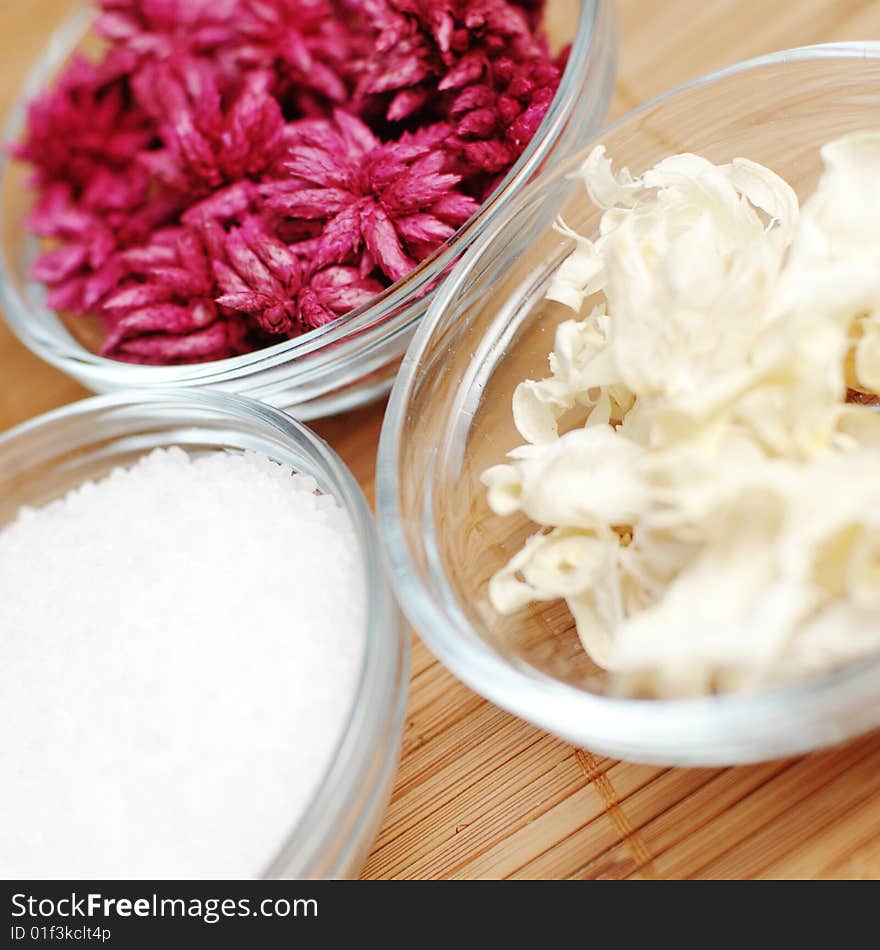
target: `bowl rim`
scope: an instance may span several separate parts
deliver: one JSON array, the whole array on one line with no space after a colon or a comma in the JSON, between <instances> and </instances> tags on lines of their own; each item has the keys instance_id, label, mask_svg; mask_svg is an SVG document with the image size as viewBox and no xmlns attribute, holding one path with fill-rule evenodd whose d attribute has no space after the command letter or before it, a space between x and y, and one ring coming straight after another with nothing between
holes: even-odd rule
<instances>
[{"instance_id":1,"label":"bowl rim","mask_svg":"<svg viewBox=\"0 0 880 950\"><path fill-rule=\"evenodd\" d=\"M376 506L379 531L400 608L433 653L461 680L494 703L571 743L615 757L666 765L729 765L749 763L809 751L880 724L880 657L863 660L825 674L747 694L724 694L691 698L652 700L594 694L530 668L528 672L510 663L478 636L460 612L441 608L410 557L397 490L401 453L401 435L425 354L447 311L497 235L486 232L469 249L436 294L409 347L391 393L380 439L376 479ZM502 231L544 188L577 168L591 149L605 137L665 103L688 92L762 67L836 59L880 59L880 41L859 41L804 46L751 58L685 82L655 97L599 130L575 156L526 187L494 222L495 231ZM849 718L844 734L828 722L831 712ZM436 568L424 571L430 577Z\"/></svg>"},{"instance_id":2,"label":"bowl rim","mask_svg":"<svg viewBox=\"0 0 880 950\"><path fill-rule=\"evenodd\" d=\"M49 426L76 418L101 420L132 409L208 412L210 419L221 419L229 428L242 429L249 421L258 421L314 467L318 487L329 491L350 517L360 551L367 602L367 616L361 665L351 703L329 761L304 810L284 837L263 874L272 877L312 877L317 869L322 876L337 877L344 874L363 846L363 837L370 828L398 762L408 695L410 646L382 566L377 532L367 501L352 472L326 441L282 411L244 396L212 390L122 390L113 393L85 398L39 415L0 433L0 450ZM343 842L331 847L345 819L352 819ZM156 414L156 426L161 429L175 423L172 417Z\"/></svg>"},{"instance_id":3,"label":"bowl rim","mask_svg":"<svg viewBox=\"0 0 880 950\"><path fill-rule=\"evenodd\" d=\"M99 388L136 388L184 385L213 385L280 367L302 364L308 372L310 358L318 359L328 351L376 328L385 328L390 336L404 332L420 318L406 311L415 300L430 298L448 266L490 225L505 203L532 177L546 158L549 145L557 140L571 115L571 102L581 83L580 70L589 63L594 42L606 40L600 28L610 22L613 36L614 12L611 0L581 0L577 26L561 82L540 125L529 144L479 210L442 245L401 280L393 283L364 305L298 337L221 360L166 366L134 364L108 358L91 352L66 332L50 336L31 327L26 304L15 285L4 244L0 241L0 297L9 325L21 340L51 364L65 371L86 370ZM4 141L18 142L25 127L28 104L43 89L74 50L94 19L93 11L85 7L64 18L49 39L46 50L35 62L8 114L3 131ZM0 153L0 220L5 212L4 190L11 169L18 161L4 151ZM615 58L612 54L605 75L597 76L596 83L606 82L615 70ZM41 303L46 313L58 315Z\"/></svg>"}]
</instances>

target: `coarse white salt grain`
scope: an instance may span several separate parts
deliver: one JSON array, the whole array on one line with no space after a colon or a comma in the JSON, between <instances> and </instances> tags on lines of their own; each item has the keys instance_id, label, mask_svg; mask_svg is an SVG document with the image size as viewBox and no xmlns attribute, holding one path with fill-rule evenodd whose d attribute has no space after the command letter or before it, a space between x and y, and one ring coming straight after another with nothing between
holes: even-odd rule
<instances>
[{"instance_id":1,"label":"coarse white salt grain","mask_svg":"<svg viewBox=\"0 0 880 950\"><path fill-rule=\"evenodd\" d=\"M175 448L159 450L40 509L24 509L0 534L0 872L5 878L233 878L258 876L265 870L308 805L332 759L352 705L365 648L366 592L353 525L332 497L315 494L316 482L260 455L213 452L195 456Z\"/></svg>"}]
</instances>

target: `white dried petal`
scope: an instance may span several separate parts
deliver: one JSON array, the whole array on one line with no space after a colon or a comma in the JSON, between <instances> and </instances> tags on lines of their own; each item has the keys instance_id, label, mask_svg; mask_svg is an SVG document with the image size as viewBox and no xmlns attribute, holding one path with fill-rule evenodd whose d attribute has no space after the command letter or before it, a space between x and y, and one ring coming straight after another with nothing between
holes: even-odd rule
<instances>
[{"instance_id":1,"label":"white dried petal","mask_svg":"<svg viewBox=\"0 0 880 950\"><path fill-rule=\"evenodd\" d=\"M595 597L590 593L566 599L567 604L575 621L578 635L585 650L596 663L607 669L613 661L614 649L612 633L601 611L597 608Z\"/></svg>"},{"instance_id":2,"label":"white dried petal","mask_svg":"<svg viewBox=\"0 0 880 950\"><path fill-rule=\"evenodd\" d=\"M522 490L522 484L519 470L513 465L495 465L483 473L480 480L488 488L488 502L492 510L498 515L506 516L514 513L520 509Z\"/></svg>"},{"instance_id":3,"label":"white dried petal","mask_svg":"<svg viewBox=\"0 0 880 950\"><path fill-rule=\"evenodd\" d=\"M880 526L874 525L869 527L862 526L855 536L847 561L846 590L854 605L859 609L880 611Z\"/></svg>"},{"instance_id":4,"label":"white dried petal","mask_svg":"<svg viewBox=\"0 0 880 950\"><path fill-rule=\"evenodd\" d=\"M549 597L555 598L579 595L595 582L606 565L608 553L608 542L588 533L557 529L550 534L536 536L524 549L528 556L519 567L525 582Z\"/></svg>"},{"instance_id":5,"label":"white dried petal","mask_svg":"<svg viewBox=\"0 0 880 950\"><path fill-rule=\"evenodd\" d=\"M558 436L558 421L564 413L577 405L592 407L597 397L597 388L616 383L617 372L609 363L606 338L603 326L603 314L597 310L588 318L580 321L564 321L556 330L554 349L550 357L552 376L542 381L527 380L517 386L513 398L514 421L519 432L527 442L542 443L551 441Z\"/></svg>"},{"instance_id":6,"label":"white dried petal","mask_svg":"<svg viewBox=\"0 0 880 950\"><path fill-rule=\"evenodd\" d=\"M647 499L645 488L636 468L644 450L616 434L608 425L566 433L553 443L540 447L545 450L529 459L520 460L517 466L521 481L520 510L538 524L594 529L631 524L640 512Z\"/></svg>"},{"instance_id":7,"label":"white dried petal","mask_svg":"<svg viewBox=\"0 0 880 950\"><path fill-rule=\"evenodd\" d=\"M734 186L751 204L765 212L771 219L771 223L779 226L781 238L787 243L791 241L798 223L799 207L797 196L792 187L782 178L766 167L745 158L735 158L731 164L722 168Z\"/></svg>"},{"instance_id":8,"label":"white dried petal","mask_svg":"<svg viewBox=\"0 0 880 950\"><path fill-rule=\"evenodd\" d=\"M839 449L851 451L858 447L880 451L880 411L866 411L864 406L858 405L846 405L839 408L835 431Z\"/></svg>"},{"instance_id":9,"label":"white dried petal","mask_svg":"<svg viewBox=\"0 0 880 950\"><path fill-rule=\"evenodd\" d=\"M699 668L710 670L721 668L748 669L769 667L784 649L791 630L807 609L801 589L789 583L774 582L773 552L747 546L736 550L708 549L671 584L659 602L631 618L615 632L614 669L620 671L656 671Z\"/></svg>"},{"instance_id":10,"label":"white dried petal","mask_svg":"<svg viewBox=\"0 0 880 950\"><path fill-rule=\"evenodd\" d=\"M562 304L579 313L585 299L590 295L598 292L603 289L605 281L605 269L600 245L578 234L566 226L563 221L558 221L555 229L575 242L575 248L555 271L546 294L547 299Z\"/></svg>"},{"instance_id":11,"label":"white dried petal","mask_svg":"<svg viewBox=\"0 0 880 950\"><path fill-rule=\"evenodd\" d=\"M577 393L565 381L551 378L539 381L526 380L516 387L513 398L513 414L515 424L521 436L531 443L549 443L558 437L558 419L576 404Z\"/></svg>"},{"instance_id":12,"label":"white dried petal","mask_svg":"<svg viewBox=\"0 0 880 950\"><path fill-rule=\"evenodd\" d=\"M809 209L821 231L834 238L838 255L845 258L851 249L877 257L877 222L880 218L880 190L877 186L880 169L880 131L867 131L846 136L825 145L820 152L826 168L820 185L810 202Z\"/></svg>"},{"instance_id":13,"label":"white dried petal","mask_svg":"<svg viewBox=\"0 0 880 950\"><path fill-rule=\"evenodd\" d=\"M605 146L599 145L594 148L581 167L581 174L588 194L595 205L603 209L609 209L616 206L631 207L642 184L636 179L634 180L626 167L616 174L612 170L612 161L607 157Z\"/></svg>"},{"instance_id":14,"label":"white dried petal","mask_svg":"<svg viewBox=\"0 0 880 950\"><path fill-rule=\"evenodd\" d=\"M518 568L515 558L504 568L496 572L490 580L488 589L489 599L494 609L502 614L509 614L521 609L531 603L541 599L540 592L526 584L517 577Z\"/></svg>"},{"instance_id":15,"label":"white dried petal","mask_svg":"<svg viewBox=\"0 0 880 950\"><path fill-rule=\"evenodd\" d=\"M593 585L607 568L610 549L608 539L601 539L594 534L563 529L557 529L550 533L534 535L527 540L521 550L490 581L489 594L494 607L501 613L512 613L530 602L578 596Z\"/></svg>"},{"instance_id":16,"label":"white dried petal","mask_svg":"<svg viewBox=\"0 0 880 950\"><path fill-rule=\"evenodd\" d=\"M876 393L880 392L880 320L875 320L864 332L856 347L855 356L855 372L862 391Z\"/></svg>"},{"instance_id":17,"label":"white dried petal","mask_svg":"<svg viewBox=\"0 0 880 950\"><path fill-rule=\"evenodd\" d=\"M877 611L856 608L844 601L837 601L829 604L803 623L799 628L796 636L791 639L781 659L780 665L783 675L818 673L865 657L880 650L880 628L877 623Z\"/></svg>"}]
</instances>

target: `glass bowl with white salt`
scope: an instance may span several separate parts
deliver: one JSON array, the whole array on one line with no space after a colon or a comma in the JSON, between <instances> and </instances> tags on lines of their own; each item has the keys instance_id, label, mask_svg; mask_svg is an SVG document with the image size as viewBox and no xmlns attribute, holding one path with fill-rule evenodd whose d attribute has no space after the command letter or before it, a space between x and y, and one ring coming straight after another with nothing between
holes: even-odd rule
<instances>
[{"instance_id":1,"label":"glass bowl with white salt","mask_svg":"<svg viewBox=\"0 0 880 950\"><path fill-rule=\"evenodd\" d=\"M574 158L522 193L445 283L411 347L391 399L381 440L377 480L377 512L401 607L431 650L468 685L506 709L578 746L619 758L663 764L737 764L805 752L880 726L880 210L878 206L880 43L855 43L798 49L746 62L674 90L614 123Z\"/></svg>"},{"instance_id":2,"label":"glass bowl with white salt","mask_svg":"<svg viewBox=\"0 0 880 950\"><path fill-rule=\"evenodd\" d=\"M399 755L408 679L408 644L382 570L370 510L350 471L323 441L278 410L229 394L158 393L99 396L51 412L0 435L0 719L0 870L8 878L336 878L357 876L385 811Z\"/></svg>"}]
</instances>

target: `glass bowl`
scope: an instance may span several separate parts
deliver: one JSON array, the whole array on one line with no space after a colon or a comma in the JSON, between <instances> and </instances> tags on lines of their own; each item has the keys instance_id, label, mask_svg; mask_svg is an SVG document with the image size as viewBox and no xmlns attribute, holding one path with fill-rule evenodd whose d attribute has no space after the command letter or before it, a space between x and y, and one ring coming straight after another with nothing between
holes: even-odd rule
<instances>
[{"instance_id":1,"label":"glass bowl","mask_svg":"<svg viewBox=\"0 0 880 950\"><path fill-rule=\"evenodd\" d=\"M389 798L400 751L409 675L409 642L400 629L399 616L381 567L374 524L361 490L341 460L321 439L280 411L251 400L222 392L122 392L83 400L34 419L0 435L0 526L11 520L22 505L41 505L61 496L84 480L101 476L115 466L129 464L156 447L179 446L192 451L222 449L258 451L315 478L322 489L332 493L349 514L355 528L365 573L368 601L364 659L351 712L328 769L304 814L283 841L264 876L272 878L340 878L357 876L378 831Z\"/></svg>"},{"instance_id":2,"label":"glass bowl","mask_svg":"<svg viewBox=\"0 0 880 950\"><path fill-rule=\"evenodd\" d=\"M795 684L752 694L674 700L628 699L607 695L602 675L583 651L564 601L534 605L512 617L499 617L488 604L487 582L535 529L529 521L500 518L490 511L479 475L522 441L512 424L511 397L519 380L544 378L557 324L572 314L542 302L549 278L573 245L551 227L557 212L580 233L596 233L598 216L574 172L596 143L604 143L616 166L626 165L637 175L669 154L692 150L720 163L743 155L776 169L804 196L815 187L820 167L818 147L839 134L879 124L880 43L863 43L798 49L746 62L678 88L615 122L581 152L512 200L440 289L406 356L391 397L380 445L376 492L380 531L402 609L435 655L472 688L504 708L574 744L615 757L661 764L736 764L799 753L843 739L880 724L880 658Z\"/></svg>"},{"instance_id":3,"label":"glass bowl","mask_svg":"<svg viewBox=\"0 0 880 950\"><path fill-rule=\"evenodd\" d=\"M43 289L29 278L29 270L39 251L38 241L23 226L33 197L26 185L27 167L3 157L0 169L0 298L10 327L28 348L96 393L127 388L179 388L214 387L250 396L308 419L353 408L387 392L417 322L426 311L437 281L523 186L543 168L572 154L597 129L610 101L616 68L616 27L612 0L550 0L547 26L557 40L571 43L571 53L558 93L532 142L482 209L432 257L365 306L299 338L233 358L206 363L167 367L133 365L99 357L75 340L57 314L45 306ZM92 18L86 9L64 22L47 46L10 115L4 134L5 142L20 139L28 102L50 81L84 37Z\"/></svg>"}]
</instances>

